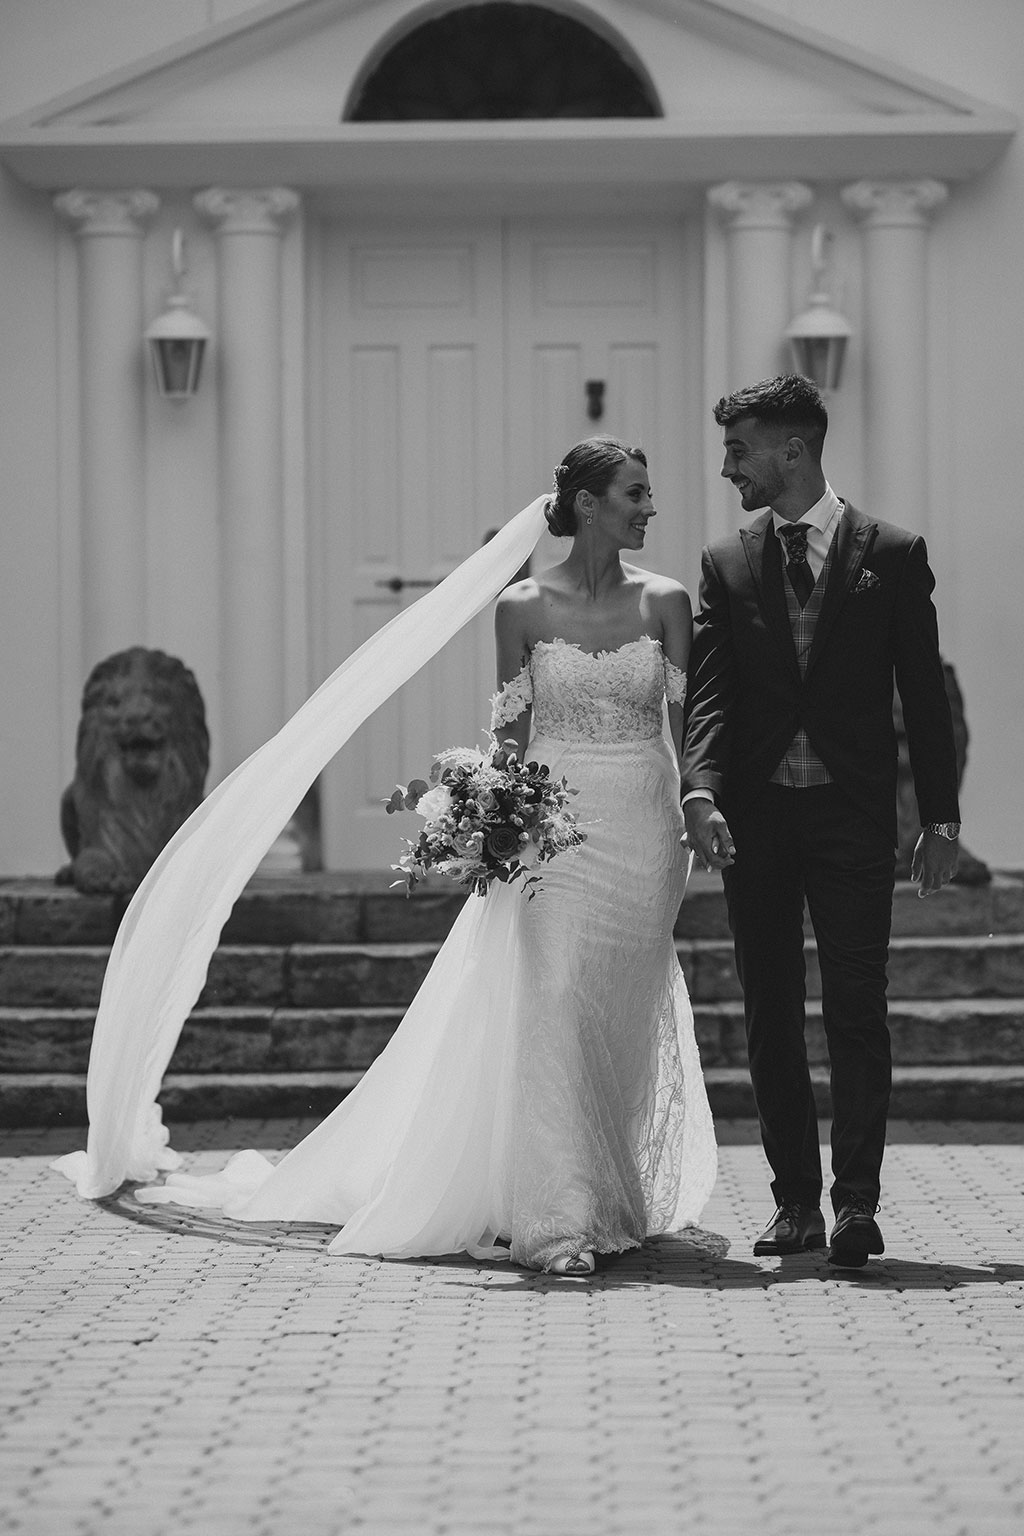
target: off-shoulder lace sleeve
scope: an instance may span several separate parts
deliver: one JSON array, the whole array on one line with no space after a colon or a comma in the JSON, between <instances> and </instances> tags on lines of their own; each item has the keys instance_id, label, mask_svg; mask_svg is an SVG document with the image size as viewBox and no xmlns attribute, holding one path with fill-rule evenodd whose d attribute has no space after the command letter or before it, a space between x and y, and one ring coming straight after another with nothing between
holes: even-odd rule
<instances>
[{"instance_id":1,"label":"off-shoulder lace sleeve","mask_svg":"<svg viewBox=\"0 0 1024 1536\"><path fill-rule=\"evenodd\" d=\"M687 674L679 668L666 657L664 661L666 697L669 704L683 704L686 696L687 682Z\"/></svg>"},{"instance_id":2,"label":"off-shoulder lace sleeve","mask_svg":"<svg viewBox=\"0 0 1024 1536\"><path fill-rule=\"evenodd\" d=\"M518 718L533 701L533 689L531 673L528 662L515 677L505 684L491 699L491 723L490 728L492 732Z\"/></svg>"}]
</instances>

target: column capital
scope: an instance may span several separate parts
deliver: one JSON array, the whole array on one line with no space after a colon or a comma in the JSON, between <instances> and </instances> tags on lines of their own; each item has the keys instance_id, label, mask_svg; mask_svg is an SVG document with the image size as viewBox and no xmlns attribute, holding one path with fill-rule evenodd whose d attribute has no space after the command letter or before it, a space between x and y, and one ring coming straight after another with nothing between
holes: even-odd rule
<instances>
[{"instance_id":1,"label":"column capital","mask_svg":"<svg viewBox=\"0 0 1024 1536\"><path fill-rule=\"evenodd\" d=\"M922 227L927 224L927 215L946 201L949 189L941 182L928 177L911 181L886 181L862 180L843 188L841 194L844 204L856 214L861 216L869 227Z\"/></svg>"},{"instance_id":2,"label":"column capital","mask_svg":"<svg viewBox=\"0 0 1024 1536\"><path fill-rule=\"evenodd\" d=\"M795 181L772 183L730 181L710 188L707 195L711 205L721 212L730 216L730 228L735 229L788 229L794 215L814 201L812 189L805 184Z\"/></svg>"},{"instance_id":3,"label":"column capital","mask_svg":"<svg viewBox=\"0 0 1024 1536\"><path fill-rule=\"evenodd\" d=\"M99 191L77 188L59 194L53 199L55 209L59 216L74 227L78 236L107 235L122 235L139 236L144 233L145 226L156 214L160 205L158 197L149 190Z\"/></svg>"},{"instance_id":4,"label":"column capital","mask_svg":"<svg viewBox=\"0 0 1024 1536\"><path fill-rule=\"evenodd\" d=\"M257 189L236 189L211 187L196 194L192 202L198 213L220 233L280 234L284 225L301 205L299 195L291 189L280 187Z\"/></svg>"}]
</instances>

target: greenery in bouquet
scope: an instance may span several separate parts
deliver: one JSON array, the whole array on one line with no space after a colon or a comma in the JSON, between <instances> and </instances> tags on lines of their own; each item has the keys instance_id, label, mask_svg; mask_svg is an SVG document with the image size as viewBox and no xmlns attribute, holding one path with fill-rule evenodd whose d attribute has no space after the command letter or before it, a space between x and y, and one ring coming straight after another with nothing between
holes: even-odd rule
<instances>
[{"instance_id":1,"label":"greenery in bouquet","mask_svg":"<svg viewBox=\"0 0 1024 1536\"><path fill-rule=\"evenodd\" d=\"M441 752L431 769L429 783L415 779L407 786L397 786L386 806L388 813L409 809L424 817L424 825L416 841L405 839L405 851L393 868L402 871L409 892L433 869L483 896L493 881L504 883L520 880L532 899L540 879L535 866L585 842L568 802L578 791L552 776L547 765L520 761L512 747L501 746L492 735L488 749L454 748Z\"/></svg>"}]
</instances>

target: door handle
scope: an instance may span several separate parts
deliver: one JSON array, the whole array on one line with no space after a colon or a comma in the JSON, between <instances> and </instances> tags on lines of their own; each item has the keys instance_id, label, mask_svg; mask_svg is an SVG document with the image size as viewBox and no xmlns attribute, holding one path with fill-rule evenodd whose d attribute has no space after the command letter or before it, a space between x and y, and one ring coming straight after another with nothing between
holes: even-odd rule
<instances>
[{"instance_id":1,"label":"door handle","mask_svg":"<svg viewBox=\"0 0 1024 1536\"><path fill-rule=\"evenodd\" d=\"M605 405L605 380L589 380L585 382L586 409L588 418L593 421L599 421L603 417Z\"/></svg>"},{"instance_id":2,"label":"door handle","mask_svg":"<svg viewBox=\"0 0 1024 1536\"><path fill-rule=\"evenodd\" d=\"M380 579L375 582L376 587L384 587L394 593L401 593L406 587L417 588L430 588L437 584L434 580L426 579L406 579L399 576L394 576L387 579Z\"/></svg>"}]
</instances>

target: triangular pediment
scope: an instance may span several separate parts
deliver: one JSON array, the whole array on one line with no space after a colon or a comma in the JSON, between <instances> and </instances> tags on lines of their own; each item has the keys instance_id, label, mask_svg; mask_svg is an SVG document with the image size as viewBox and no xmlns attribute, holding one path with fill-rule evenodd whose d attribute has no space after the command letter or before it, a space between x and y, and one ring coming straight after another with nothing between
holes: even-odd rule
<instances>
[{"instance_id":1,"label":"triangular pediment","mask_svg":"<svg viewBox=\"0 0 1024 1536\"><path fill-rule=\"evenodd\" d=\"M276 0L0 125L0 152L13 171L31 184L53 186L87 178L110 184L132 170L134 180L196 179L198 147L263 151L272 157L265 174L322 182L331 169L313 147L397 142L403 137L462 145L498 140L538 143L544 138L649 144L685 141L703 147L686 174L713 176L730 172L712 146L761 139L760 163L747 167L746 174L773 174L772 156L763 148L777 142L903 143L902 170L955 176L973 174L994 157L1016 129L1009 114L939 83L905 72L824 36L794 26L749 0L604 0L599 13L574 4L572 15L593 25L644 73L662 110L659 118L641 123L601 120L599 128L569 122L352 125L344 121L346 106L366 67L398 36L437 9L395 0ZM882 164L852 155L851 174L878 172ZM231 173L235 161L222 153L211 174ZM921 161L920 145L932 145L931 163ZM785 166L790 173L804 173L792 158Z\"/></svg>"}]
</instances>

